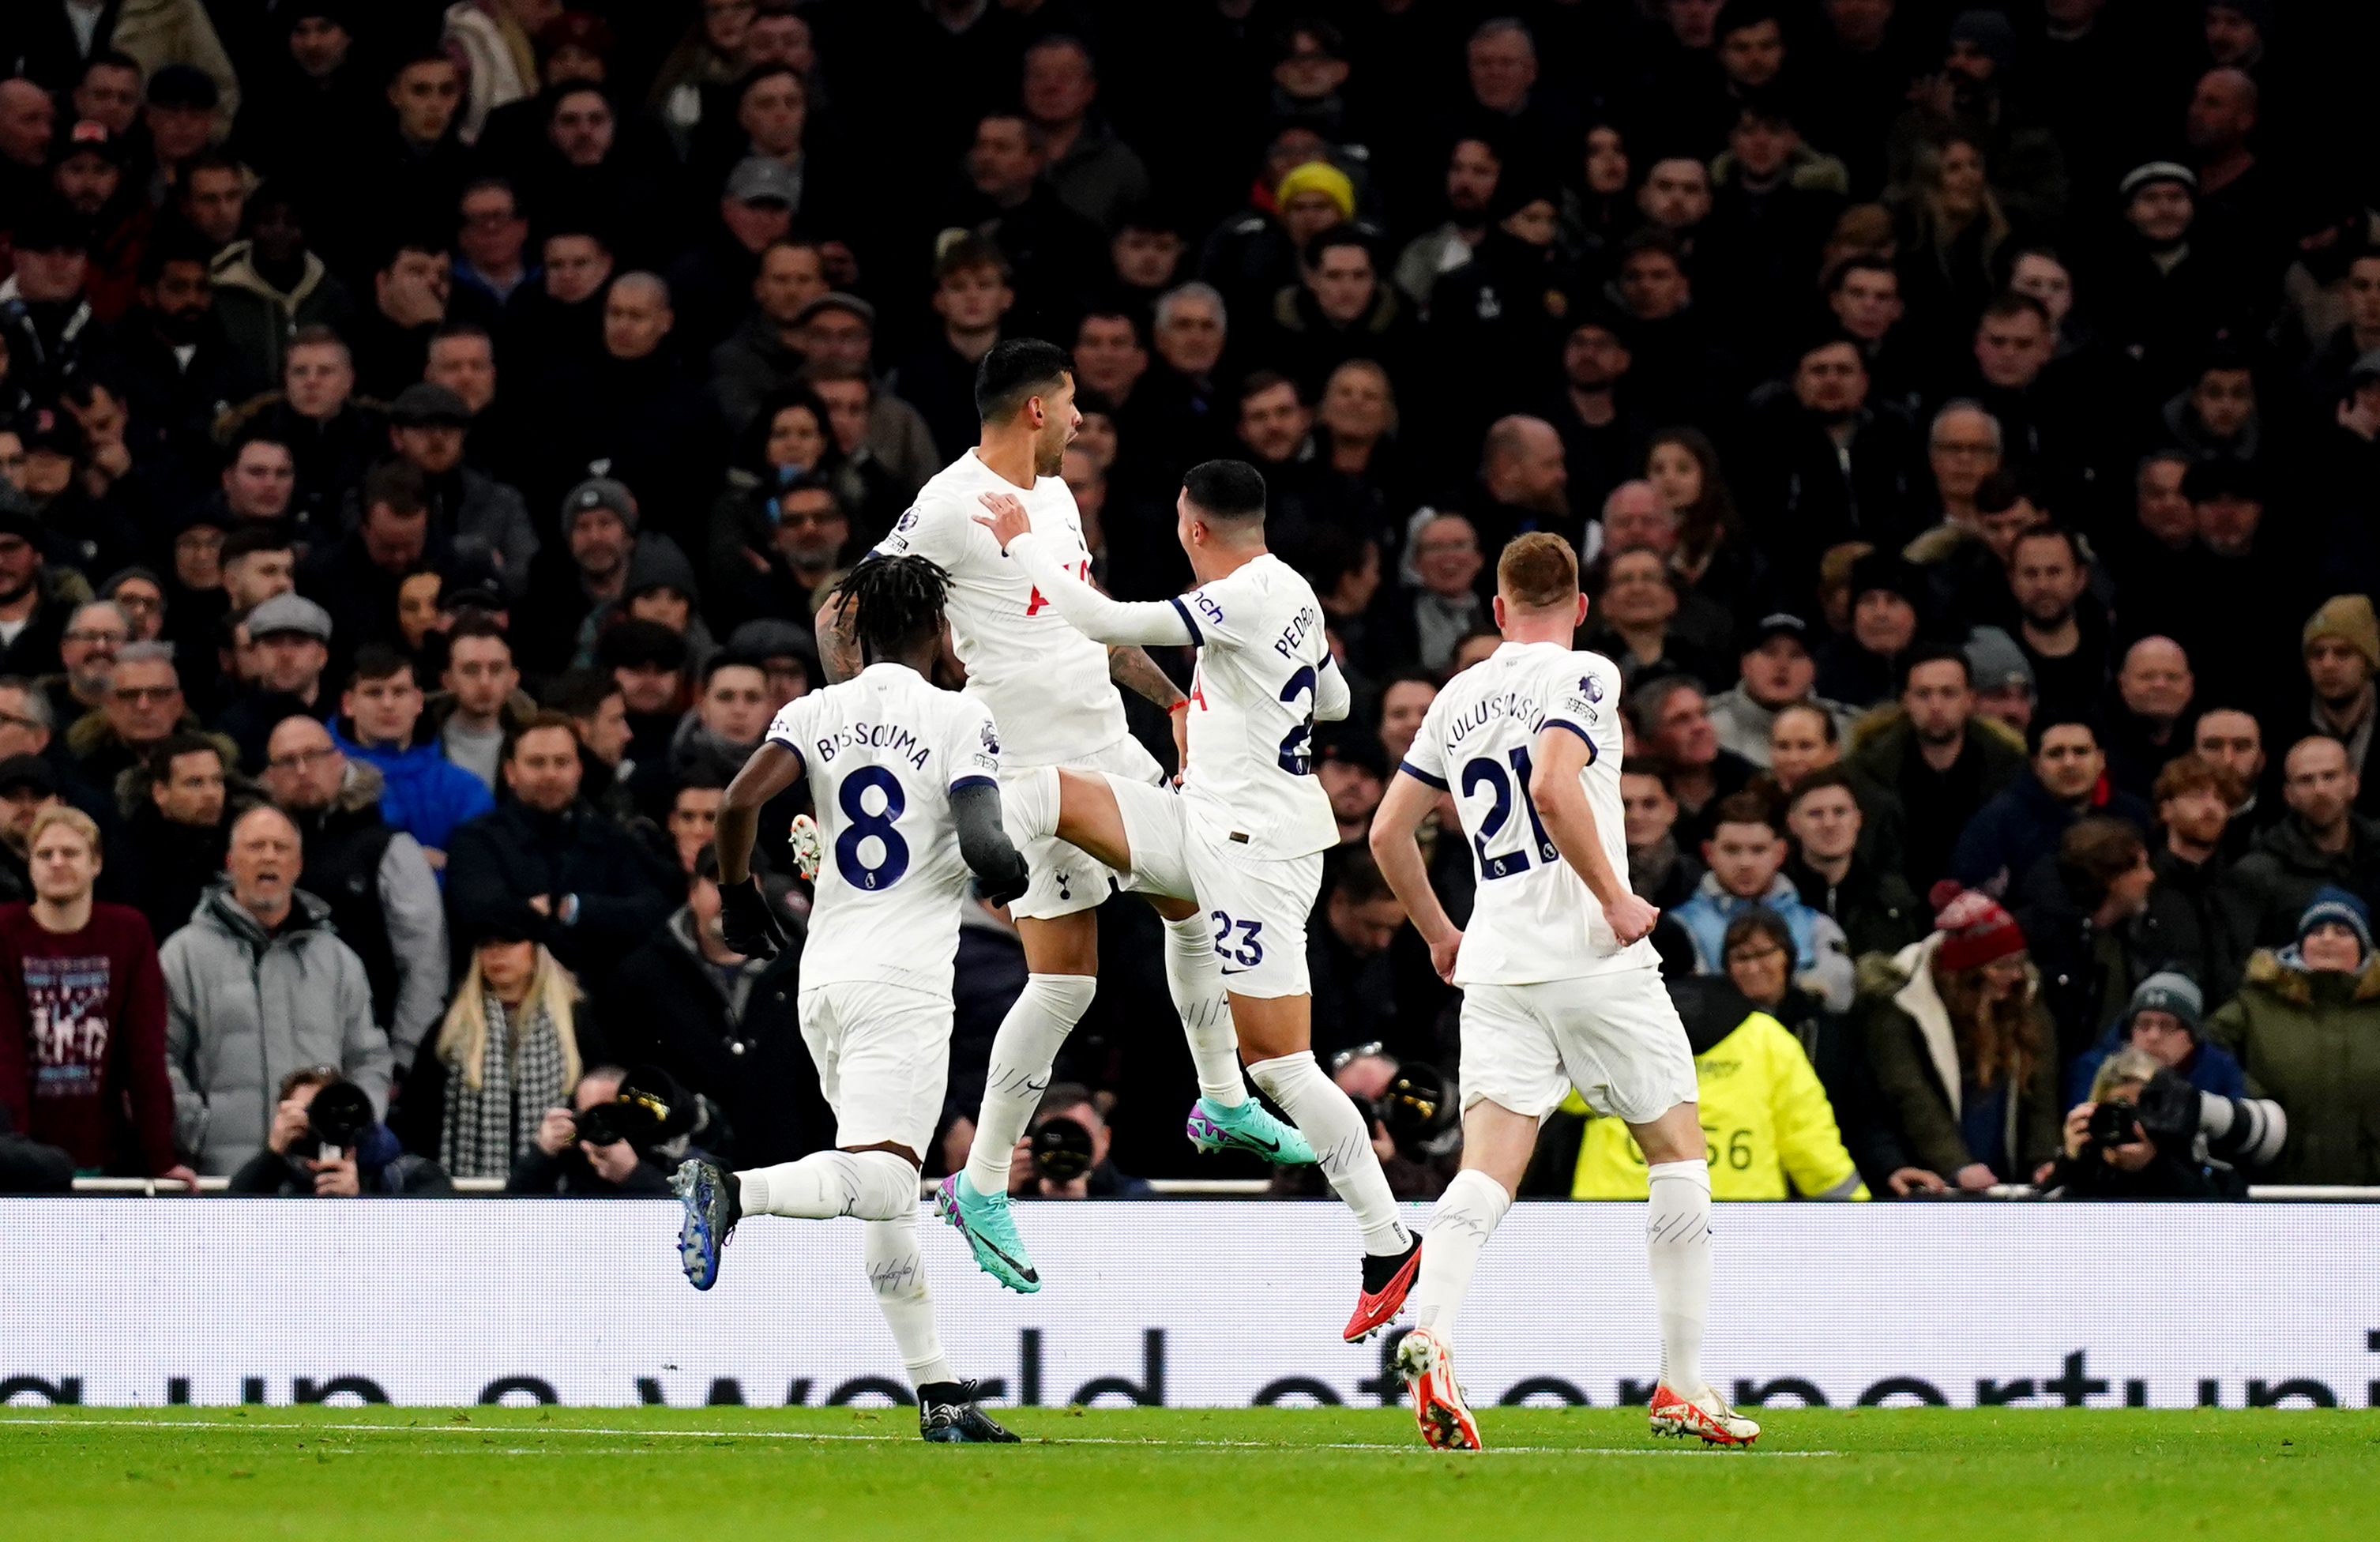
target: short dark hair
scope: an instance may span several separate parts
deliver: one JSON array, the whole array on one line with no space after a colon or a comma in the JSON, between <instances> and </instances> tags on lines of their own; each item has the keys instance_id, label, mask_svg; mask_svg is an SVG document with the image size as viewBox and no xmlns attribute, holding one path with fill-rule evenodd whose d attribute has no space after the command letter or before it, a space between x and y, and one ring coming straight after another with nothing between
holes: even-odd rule
<instances>
[{"instance_id":1,"label":"short dark hair","mask_svg":"<svg viewBox=\"0 0 2380 1542\"><path fill-rule=\"evenodd\" d=\"M2095 747L2104 747L2104 736L2100 723L2095 717L2080 710L2069 708L2036 713L2030 722L2026 732L2027 751L2029 758L2038 758L2047 733L2059 727L2081 726L2090 732Z\"/></svg>"},{"instance_id":2,"label":"short dark hair","mask_svg":"<svg viewBox=\"0 0 2380 1542\"><path fill-rule=\"evenodd\" d=\"M1256 396L1283 386L1291 388L1303 405L1305 395L1291 376L1281 371L1267 368L1254 370L1243 377L1233 395L1234 404L1243 404Z\"/></svg>"},{"instance_id":3,"label":"short dark hair","mask_svg":"<svg viewBox=\"0 0 2380 1542\"><path fill-rule=\"evenodd\" d=\"M363 645L357 651L347 682L348 688L352 690L365 682L390 678L401 673L412 676L415 670L414 660L388 643L373 642Z\"/></svg>"},{"instance_id":4,"label":"short dark hair","mask_svg":"<svg viewBox=\"0 0 2380 1542\"><path fill-rule=\"evenodd\" d=\"M384 507L401 518L427 513L429 491L426 475L410 462L391 459L373 467L364 479L360 498L360 507L367 519L374 508Z\"/></svg>"},{"instance_id":5,"label":"short dark hair","mask_svg":"<svg viewBox=\"0 0 2380 1542\"><path fill-rule=\"evenodd\" d=\"M1939 662L1954 662L1959 666L1964 682L1972 689L1973 683L1973 664L1961 649L1939 642L1921 643L1910 650L1900 672L1900 689L1905 692L1910 674L1918 667Z\"/></svg>"},{"instance_id":6,"label":"short dark hair","mask_svg":"<svg viewBox=\"0 0 2380 1542\"><path fill-rule=\"evenodd\" d=\"M1778 913L1765 905L1755 905L1737 915L1727 926L1721 946L1721 964L1723 968L1726 954L1731 953L1755 933L1765 935L1791 957L1798 951L1789 925Z\"/></svg>"},{"instance_id":7,"label":"short dark hair","mask_svg":"<svg viewBox=\"0 0 2380 1542\"><path fill-rule=\"evenodd\" d=\"M1815 715L1820 720L1822 739L1830 746L1840 744L1840 726L1833 712L1808 698L1787 703L1778 710L1772 721L1782 718L1786 713L1798 711Z\"/></svg>"},{"instance_id":8,"label":"short dark hair","mask_svg":"<svg viewBox=\"0 0 2380 1542\"><path fill-rule=\"evenodd\" d=\"M540 710L526 715L505 735L502 749L502 759L508 762L515 758L519 742L531 733L551 729L558 729L570 735L575 745L577 741L577 732L575 724L567 715L549 710Z\"/></svg>"},{"instance_id":9,"label":"short dark hair","mask_svg":"<svg viewBox=\"0 0 2380 1542\"><path fill-rule=\"evenodd\" d=\"M143 246L137 272L137 281L141 287L152 287L160 282L167 266L177 262L195 265L204 271L211 269L212 256L207 244L197 233L178 224L173 224L159 231Z\"/></svg>"},{"instance_id":10,"label":"short dark hair","mask_svg":"<svg viewBox=\"0 0 2380 1542\"><path fill-rule=\"evenodd\" d=\"M987 237L970 233L952 242L935 261L934 274L937 286L961 273L986 269L995 272L1002 285L1011 281L1011 265L999 247Z\"/></svg>"},{"instance_id":11,"label":"short dark hair","mask_svg":"<svg viewBox=\"0 0 2380 1542\"><path fill-rule=\"evenodd\" d=\"M295 542L290 531L278 521L246 522L227 534L220 549L218 561L225 564L255 552L281 551L295 552Z\"/></svg>"},{"instance_id":12,"label":"short dark hair","mask_svg":"<svg viewBox=\"0 0 2380 1542\"><path fill-rule=\"evenodd\" d=\"M1349 904L1361 905L1396 897L1394 892L1368 850L1359 845L1341 848L1330 891L1334 896L1343 895Z\"/></svg>"},{"instance_id":13,"label":"short dark hair","mask_svg":"<svg viewBox=\"0 0 2380 1542\"><path fill-rule=\"evenodd\" d=\"M200 752L215 755L227 772L231 768L223 746L211 737L196 733L177 732L151 747L142 759L148 784L153 787L170 783L173 760L182 756Z\"/></svg>"},{"instance_id":14,"label":"short dark hair","mask_svg":"<svg viewBox=\"0 0 2380 1542\"><path fill-rule=\"evenodd\" d=\"M1235 459L1211 459L1193 467L1184 475L1184 490L1196 508L1214 518L1231 520L1262 520L1267 509L1267 488L1263 477L1254 467Z\"/></svg>"},{"instance_id":15,"label":"short dark hair","mask_svg":"<svg viewBox=\"0 0 2380 1542\"><path fill-rule=\"evenodd\" d=\"M1350 247L1361 249L1378 270L1380 260L1377 242L1359 227L1351 223L1342 223L1321 231L1307 240L1303 254L1304 264L1310 269L1318 268L1325 252L1334 248Z\"/></svg>"},{"instance_id":16,"label":"short dark hair","mask_svg":"<svg viewBox=\"0 0 2380 1542\"><path fill-rule=\"evenodd\" d=\"M1719 826L1727 824L1757 824L1768 829L1773 836L1778 833L1775 810L1767 798L1757 792L1747 789L1731 795L1718 802L1709 820L1709 828L1714 835Z\"/></svg>"},{"instance_id":17,"label":"short dark hair","mask_svg":"<svg viewBox=\"0 0 2380 1542\"><path fill-rule=\"evenodd\" d=\"M1899 278L1898 270L1893 262L1873 252L1863 251L1852 254L1836 264L1827 281L1827 290L1829 295L1840 293L1850 273L1856 272L1872 272L1892 276L1898 285Z\"/></svg>"},{"instance_id":18,"label":"short dark hair","mask_svg":"<svg viewBox=\"0 0 2380 1542\"><path fill-rule=\"evenodd\" d=\"M1624 759L1621 768L1621 777L1644 777L1655 779L1661 783L1665 795L1673 795L1670 792L1668 769L1659 759L1642 755Z\"/></svg>"},{"instance_id":19,"label":"short dark hair","mask_svg":"<svg viewBox=\"0 0 2380 1542\"><path fill-rule=\"evenodd\" d=\"M2061 541L2067 546L2070 558L2078 571L2088 569L2080 539L2070 528L2055 521L2046 520L2028 527L2016 536L2010 546L2011 558L2017 546L2028 540L2055 540Z\"/></svg>"},{"instance_id":20,"label":"short dark hair","mask_svg":"<svg viewBox=\"0 0 2380 1542\"><path fill-rule=\"evenodd\" d=\"M483 612L467 611L459 614L446 633L450 652L453 642L467 638L492 638L504 642L509 650L510 642L507 629Z\"/></svg>"},{"instance_id":21,"label":"short dark hair","mask_svg":"<svg viewBox=\"0 0 2380 1542\"><path fill-rule=\"evenodd\" d=\"M549 710L561 712L576 720L593 719L608 698L623 694L621 686L608 672L590 669L572 669L555 677L547 686L542 705Z\"/></svg>"},{"instance_id":22,"label":"short dark hair","mask_svg":"<svg viewBox=\"0 0 2380 1542\"><path fill-rule=\"evenodd\" d=\"M1981 322L2011 320L2021 315L2029 314L2041 321L2046 328L2050 323L2046 308L2034 296L2014 291L2002 291L1985 305L1981 313Z\"/></svg>"},{"instance_id":23,"label":"short dark hair","mask_svg":"<svg viewBox=\"0 0 2380 1542\"><path fill-rule=\"evenodd\" d=\"M765 674L767 671L763 662L744 652L722 649L709 656L703 662L698 673L700 686L706 692L717 674L728 668L746 668Z\"/></svg>"},{"instance_id":24,"label":"short dark hair","mask_svg":"<svg viewBox=\"0 0 2380 1542\"><path fill-rule=\"evenodd\" d=\"M1071 377L1075 368L1070 353L1055 345L1035 337L1004 338L986 353L977 370L974 397L981 422L1002 422L1014 417L1028 399L1055 386L1062 377Z\"/></svg>"},{"instance_id":25,"label":"short dark hair","mask_svg":"<svg viewBox=\"0 0 2380 1542\"><path fill-rule=\"evenodd\" d=\"M1857 786L1849 771L1838 763L1813 771L1798 782L1785 799L1785 807L1789 810L1810 794L1816 791L1840 788L1850 794L1857 805Z\"/></svg>"}]
</instances>

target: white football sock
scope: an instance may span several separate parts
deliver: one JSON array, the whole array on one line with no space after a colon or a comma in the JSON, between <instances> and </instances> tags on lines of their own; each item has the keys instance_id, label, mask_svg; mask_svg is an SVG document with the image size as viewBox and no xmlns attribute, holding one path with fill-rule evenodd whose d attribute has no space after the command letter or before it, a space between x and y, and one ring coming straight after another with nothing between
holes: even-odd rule
<instances>
[{"instance_id":1,"label":"white football sock","mask_svg":"<svg viewBox=\"0 0 2380 1542\"><path fill-rule=\"evenodd\" d=\"M1698 1159L1653 1164L1648 1168L1647 1255L1662 1343L1661 1380L1685 1399L1695 1399L1706 1390L1700 1362L1712 1281L1710 1226L1712 1212L1711 1182L1706 1160Z\"/></svg>"},{"instance_id":2,"label":"white football sock","mask_svg":"<svg viewBox=\"0 0 2380 1542\"><path fill-rule=\"evenodd\" d=\"M915 1202L898 1218L869 1220L865 1227L865 1257L870 1287L897 1346L913 1386L956 1380L940 1341L931 1295L917 1243Z\"/></svg>"},{"instance_id":3,"label":"white football sock","mask_svg":"<svg viewBox=\"0 0 2380 1542\"><path fill-rule=\"evenodd\" d=\"M795 1162L738 1172L740 1209L745 1213L815 1219L854 1216L874 1221L913 1213L919 1204L918 1169L890 1151L818 1151Z\"/></svg>"},{"instance_id":4,"label":"white football sock","mask_svg":"<svg viewBox=\"0 0 2380 1542\"><path fill-rule=\"evenodd\" d=\"M1211 925L1203 915L1196 914L1183 919L1166 921L1165 971L1169 991L1182 1019L1202 1096L1224 1106L1235 1107L1247 1101L1227 994L1221 983L1220 964L1214 951Z\"/></svg>"},{"instance_id":5,"label":"white football sock","mask_svg":"<svg viewBox=\"0 0 2380 1542\"><path fill-rule=\"evenodd\" d=\"M1049 1083L1056 1054L1096 995L1095 977L1033 973L999 1027L990 1054L985 1092L964 1174L980 1195L1006 1195L1013 1147L1024 1135Z\"/></svg>"},{"instance_id":6,"label":"white football sock","mask_svg":"<svg viewBox=\"0 0 2380 1542\"><path fill-rule=\"evenodd\" d=\"M1334 1191L1354 1212L1362 1230L1366 1252L1376 1256L1402 1253L1412 1242L1373 1147L1364 1118L1349 1097L1324 1072L1309 1050L1250 1064L1246 1069L1257 1086L1280 1106L1318 1153L1318 1163Z\"/></svg>"},{"instance_id":7,"label":"white football sock","mask_svg":"<svg viewBox=\"0 0 2380 1542\"><path fill-rule=\"evenodd\" d=\"M1513 1203L1513 1196L1500 1183L1481 1171L1465 1169L1450 1183L1434 1208L1425 1232L1425 1245L1412 1301L1417 1324L1451 1344L1455 1322L1471 1283L1484 1245Z\"/></svg>"}]
</instances>

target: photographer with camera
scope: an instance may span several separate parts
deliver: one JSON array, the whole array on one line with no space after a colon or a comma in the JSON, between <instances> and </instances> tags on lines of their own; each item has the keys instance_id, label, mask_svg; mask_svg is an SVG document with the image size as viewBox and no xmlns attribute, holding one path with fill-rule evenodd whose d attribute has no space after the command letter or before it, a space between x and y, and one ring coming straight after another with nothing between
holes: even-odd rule
<instances>
[{"instance_id":1,"label":"photographer with camera","mask_svg":"<svg viewBox=\"0 0 2380 1542\"><path fill-rule=\"evenodd\" d=\"M542 1117L532 1146L516 1160L505 1185L506 1195L576 1197L669 1197L673 1193L667 1174L687 1153L690 1139L710 1121L710 1111L704 1100L686 1093L665 1073L647 1065L630 1071L610 1064L585 1071L572 1092L572 1109L552 1108Z\"/></svg>"},{"instance_id":2,"label":"photographer with camera","mask_svg":"<svg viewBox=\"0 0 2380 1542\"><path fill-rule=\"evenodd\" d=\"M1333 1081L1360 1110L1392 1194L1399 1199L1434 1198L1443 1192L1457 1167L1461 1148L1453 1094L1442 1072L1419 1062L1402 1062L1377 1040L1338 1051L1325 1062ZM1330 1192L1318 1167L1276 1167L1269 1192L1281 1196L1327 1196Z\"/></svg>"},{"instance_id":3,"label":"photographer with camera","mask_svg":"<svg viewBox=\"0 0 2380 1542\"><path fill-rule=\"evenodd\" d=\"M2248 1169L2266 1165L2278 1156L2288 1135L2288 1122L2278 1104L2265 1099L2227 1098L2199 1091L2143 1047L2128 1045L2105 1060L2094 1080L2091 1099L2071 1110L2065 1120L2062 1151L2043 1186L2049 1198L2187 1199L2245 1196Z\"/></svg>"},{"instance_id":4,"label":"photographer with camera","mask_svg":"<svg viewBox=\"0 0 2380 1542\"><path fill-rule=\"evenodd\" d=\"M1078 1083L1059 1083L1048 1087L1026 1135L1017 1143L1011 1163L1011 1196L1055 1199L1142 1199L1155 1197L1155 1191L1146 1181L1122 1172L1110 1160L1111 1132L1087 1087Z\"/></svg>"},{"instance_id":5,"label":"photographer with camera","mask_svg":"<svg viewBox=\"0 0 2380 1542\"><path fill-rule=\"evenodd\" d=\"M455 1192L452 1180L435 1162L403 1151L395 1135L375 1117L370 1096L333 1067L322 1064L292 1072L282 1080L273 1124L265 1147L230 1178L226 1191L234 1196L351 1197L366 1195L423 1197L450 1196Z\"/></svg>"},{"instance_id":6,"label":"photographer with camera","mask_svg":"<svg viewBox=\"0 0 2380 1542\"><path fill-rule=\"evenodd\" d=\"M2168 1067L2200 1090L2228 1097L2246 1097L2250 1089L2239 1062L2227 1049L2205 1039L2204 999L2199 987L2189 976L2170 967L2148 976L2133 992L2126 1012L2116 1019L2095 1046L2076 1058L2068 1074L2069 1098L2076 1103L2088 1099L2103 1062L2128 1045L2144 1050L2160 1065Z\"/></svg>"}]
</instances>

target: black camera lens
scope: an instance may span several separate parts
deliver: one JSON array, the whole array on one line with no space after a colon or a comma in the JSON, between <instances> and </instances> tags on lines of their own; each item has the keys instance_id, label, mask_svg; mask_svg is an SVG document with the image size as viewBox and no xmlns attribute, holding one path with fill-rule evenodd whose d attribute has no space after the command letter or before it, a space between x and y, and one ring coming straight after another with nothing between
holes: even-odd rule
<instances>
[{"instance_id":1,"label":"black camera lens","mask_svg":"<svg viewBox=\"0 0 2380 1542\"><path fill-rule=\"evenodd\" d=\"M370 1097L351 1081L340 1080L322 1086L308 1108L310 1133L322 1149L344 1149L355 1146L362 1134L374 1123L375 1117Z\"/></svg>"},{"instance_id":2,"label":"black camera lens","mask_svg":"<svg viewBox=\"0 0 2380 1542\"><path fill-rule=\"evenodd\" d=\"M1047 1120L1033 1133L1032 1156L1036 1172L1054 1183L1069 1183L1086 1174L1092 1169L1094 1146L1090 1130L1080 1123L1062 1116Z\"/></svg>"}]
</instances>

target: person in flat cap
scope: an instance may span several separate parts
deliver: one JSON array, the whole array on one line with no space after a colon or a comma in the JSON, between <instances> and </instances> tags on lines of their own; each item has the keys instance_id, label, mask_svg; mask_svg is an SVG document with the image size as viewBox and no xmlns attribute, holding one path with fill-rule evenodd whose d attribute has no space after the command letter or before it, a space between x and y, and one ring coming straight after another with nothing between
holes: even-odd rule
<instances>
[{"instance_id":1,"label":"person in flat cap","mask_svg":"<svg viewBox=\"0 0 2380 1542\"><path fill-rule=\"evenodd\" d=\"M253 773L263 769L270 734L282 719L294 714L325 718L335 707L335 699L322 689L322 675L329 664L334 628L332 616L322 606L294 592L275 595L249 610L240 626L258 661L254 682L218 713L211 727L233 739L239 747L241 769Z\"/></svg>"},{"instance_id":2,"label":"person in flat cap","mask_svg":"<svg viewBox=\"0 0 2380 1542\"><path fill-rule=\"evenodd\" d=\"M762 252L792 232L795 210L802 201L803 183L795 172L780 160L755 154L737 162L728 175L717 205L717 216L702 241L677 258L667 274L677 321L676 334L680 345L699 358L723 340L751 303Z\"/></svg>"}]
</instances>

